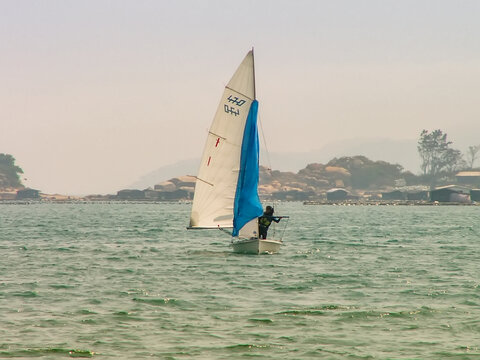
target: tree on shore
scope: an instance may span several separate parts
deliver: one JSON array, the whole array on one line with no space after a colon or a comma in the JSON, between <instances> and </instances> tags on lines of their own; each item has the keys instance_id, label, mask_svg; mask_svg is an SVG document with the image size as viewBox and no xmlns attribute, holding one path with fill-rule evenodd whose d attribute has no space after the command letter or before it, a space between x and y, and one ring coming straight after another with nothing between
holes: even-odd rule
<instances>
[{"instance_id":1,"label":"tree on shore","mask_svg":"<svg viewBox=\"0 0 480 360\"><path fill-rule=\"evenodd\" d=\"M480 150L480 145L475 145L477 146L469 146L466 157L467 158L467 162L470 169L473 169L475 161L478 159Z\"/></svg>"},{"instance_id":2,"label":"tree on shore","mask_svg":"<svg viewBox=\"0 0 480 360\"><path fill-rule=\"evenodd\" d=\"M417 147L420 156L422 161L421 168L424 176L428 177L431 181L435 181L437 177L443 174L448 174L458 170L465 165L461 152L449 146L454 143L447 140L447 134L442 132L439 128L431 132L424 130L421 132Z\"/></svg>"},{"instance_id":3,"label":"tree on shore","mask_svg":"<svg viewBox=\"0 0 480 360\"><path fill-rule=\"evenodd\" d=\"M21 184L20 174L23 174L23 170L19 167L15 165L15 159L12 155L8 154L0 153L0 188L16 188L23 187L22 182Z\"/></svg>"}]
</instances>

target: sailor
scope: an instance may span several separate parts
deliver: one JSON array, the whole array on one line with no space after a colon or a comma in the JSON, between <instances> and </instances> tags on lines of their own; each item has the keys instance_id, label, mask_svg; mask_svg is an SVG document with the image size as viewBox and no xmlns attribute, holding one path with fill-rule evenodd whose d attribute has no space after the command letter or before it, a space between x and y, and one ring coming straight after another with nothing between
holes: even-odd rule
<instances>
[{"instance_id":1,"label":"sailor","mask_svg":"<svg viewBox=\"0 0 480 360\"><path fill-rule=\"evenodd\" d=\"M261 239L266 239L269 226L271 225L272 221L275 221L277 224L280 220L279 216L278 218L273 216L274 212L274 208L270 206L267 206L262 216L258 218L259 228L259 234Z\"/></svg>"}]
</instances>

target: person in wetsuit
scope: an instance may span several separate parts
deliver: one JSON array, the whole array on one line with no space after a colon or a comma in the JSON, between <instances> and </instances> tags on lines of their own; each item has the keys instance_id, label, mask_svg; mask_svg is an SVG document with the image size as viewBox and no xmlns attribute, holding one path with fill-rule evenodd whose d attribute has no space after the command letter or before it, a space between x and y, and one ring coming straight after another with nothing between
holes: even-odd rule
<instances>
[{"instance_id":1,"label":"person in wetsuit","mask_svg":"<svg viewBox=\"0 0 480 360\"><path fill-rule=\"evenodd\" d=\"M269 226L271 225L272 221L275 221L277 224L280 220L280 218L276 217L273 216L274 212L274 208L270 206L267 206L262 216L258 218L259 230L259 234L261 239L266 239Z\"/></svg>"}]
</instances>

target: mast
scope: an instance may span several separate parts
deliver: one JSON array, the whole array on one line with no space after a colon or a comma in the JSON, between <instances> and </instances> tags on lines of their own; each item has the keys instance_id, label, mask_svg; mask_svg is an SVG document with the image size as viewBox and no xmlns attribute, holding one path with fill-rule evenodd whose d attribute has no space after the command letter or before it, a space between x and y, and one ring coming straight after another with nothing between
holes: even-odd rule
<instances>
[{"instance_id":1,"label":"mast","mask_svg":"<svg viewBox=\"0 0 480 360\"><path fill-rule=\"evenodd\" d=\"M256 100L256 83L255 68L254 51L254 47L252 47L252 53L253 71L253 86L254 96L254 100Z\"/></svg>"}]
</instances>

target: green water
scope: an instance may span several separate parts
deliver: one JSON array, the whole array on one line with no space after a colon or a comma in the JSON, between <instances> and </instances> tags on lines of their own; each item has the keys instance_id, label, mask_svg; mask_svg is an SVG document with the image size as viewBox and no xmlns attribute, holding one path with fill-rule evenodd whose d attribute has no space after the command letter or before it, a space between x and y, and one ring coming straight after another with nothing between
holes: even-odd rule
<instances>
[{"instance_id":1,"label":"green water","mask_svg":"<svg viewBox=\"0 0 480 360\"><path fill-rule=\"evenodd\" d=\"M254 256L232 254L226 236L219 231L207 232L187 231L190 204L56 204L0 205L0 358L33 358L56 359L73 357L107 359L238 359L245 358L280 359L480 359L480 207L442 206L433 207L353 206L304 206L298 202L276 206L277 211L291 216L281 254Z\"/></svg>"}]
</instances>

